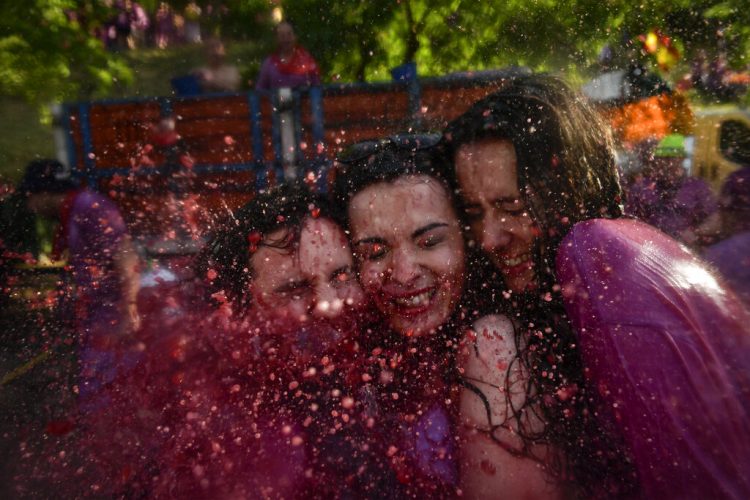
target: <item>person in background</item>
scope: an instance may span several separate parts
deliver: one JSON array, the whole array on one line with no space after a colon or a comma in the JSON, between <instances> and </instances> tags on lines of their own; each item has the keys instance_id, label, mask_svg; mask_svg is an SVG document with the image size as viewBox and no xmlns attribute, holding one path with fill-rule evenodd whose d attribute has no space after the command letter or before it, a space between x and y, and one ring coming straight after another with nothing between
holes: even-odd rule
<instances>
[{"instance_id":1,"label":"person in background","mask_svg":"<svg viewBox=\"0 0 750 500\"><path fill-rule=\"evenodd\" d=\"M622 217L621 196L611 136L595 111L561 79L544 74L512 78L503 88L480 100L444 130L446 164L462 203L462 214L476 245L487 254L504 282L502 294L511 304L517 324L518 363L526 367L538 393L544 428L540 433L521 436L530 443L548 442L563 452L557 459L561 480L569 480L583 497L614 496L642 496L646 498L747 498L750 494L750 337L747 326L750 316L736 296L716 282L707 266L682 245L647 224Z\"/></svg>"},{"instance_id":2,"label":"person in background","mask_svg":"<svg viewBox=\"0 0 750 500\"><path fill-rule=\"evenodd\" d=\"M241 78L240 72L236 65L227 62L225 46L221 40L217 38L212 38L207 40L205 45L207 65L198 69L196 73L200 83L202 92L234 92L240 90Z\"/></svg>"},{"instance_id":3,"label":"person in background","mask_svg":"<svg viewBox=\"0 0 750 500\"><path fill-rule=\"evenodd\" d=\"M176 32L174 14L170 5L166 2L160 2L158 9L154 17L154 29L155 45L159 48L163 49L175 42Z\"/></svg>"},{"instance_id":4,"label":"person in background","mask_svg":"<svg viewBox=\"0 0 750 500\"><path fill-rule=\"evenodd\" d=\"M276 51L265 59L262 64L256 85L256 90L270 90L283 87L291 87L320 85L320 75L318 66L315 60L304 47L298 44L293 26L289 22L283 21L276 26Z\"/></svg>"},{"instance_id":5,"label":"person in background","mask_svg":"<svg viewBox=\"0 0 750 500\"><path fill-rule=\"evenodd\" d=\"M128 0L132 10L132 31L129 43L131 49L146 47L147 39L147 35L151 22L148 14L144 8L137 2Z\"/></svg>"},{"instance_id":6,"label":"person in background","mask_svg":"<svg viewBox=\"0 0 750 500\"><path fill-rule=\"evenodd\" d=\"M661 140L654 149L652 158L646 164L642 171L626 189L627 197L626 212L654 226L680 241L690 246L701 246L711 242L718 232L720 223L717 200L709 185L701 178L689 176L684 164L688 154L685 147L685 137L678 134L672 134Z\"/></svg>"},{"instance_id":7,"label":"person in background","mask_svg":"<svg viewBox=\"0 0 750 500\"><path fill-rule=\"evenodd\" d=\"M719 199L721 222L721 235L722 240L706 248L702 256L717 269L732 288L744 301L746 305L750 306L750 166L745 166L729 175L723 184Z\"/></svg>"},{"instance_id":8,"label":"person in background","mask_svg":"<svg viewBox=\"0 0 750 500\"><path fill-rule=\"evenodd\" d=\"M201 26L200 24L202 11L199 5L194 1L189 2L184 9L184 15L185 23L184 30L185 42L192 44L199 43L202 41L201 32Z\"/></svg>"},{"instance_id":9,"label":"person in background","mask_svg":"<svg viewBox=\"0 0 750 500\"><path fill-rule=\"evenodd\" d=\"M79 188L65 175L63 165L55 160L43 159L32 161L27 167L17 191L27 196L27 205L34 214L58 220L52 255L58 258L66 251L75 287L76 326L79 337L80 380L79 388L82 407L95 403L99 391L121 371L134 364L135 353L132 349L133 333L141 326L136 301L139 288L139 259L118 208L110 199L89 189Z\"/></svg>"}]
</instances>

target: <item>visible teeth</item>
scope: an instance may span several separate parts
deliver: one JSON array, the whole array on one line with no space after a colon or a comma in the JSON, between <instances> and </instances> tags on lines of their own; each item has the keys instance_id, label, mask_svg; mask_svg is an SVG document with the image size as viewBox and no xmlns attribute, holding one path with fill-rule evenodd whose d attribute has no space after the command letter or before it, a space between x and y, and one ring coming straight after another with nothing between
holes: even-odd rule
<instances>
[{"instance_id":1,"label":"visible teeth","mask_svg":"<svg viewBox=\"0 0 750 500\"><path fill-rule=\"evenodd\" d=\"M398 305L403 306L411 307L420 306L428 302L432 293L428 291L414 296L403 298L396 298L395 301Z\"/></svg>"},{"instance_id":2,"label":"visible teeth","mask_svg":"<svg viewBox=\"0 0 750 500\"><path fill-rule=\"evenodd\" d=\"M504 265L507 267L511 267L516 266L520 264L529 260L529 255L522 255L518 257L513 259L508 259L504 261Z\"/></svg>"}]
</instances>

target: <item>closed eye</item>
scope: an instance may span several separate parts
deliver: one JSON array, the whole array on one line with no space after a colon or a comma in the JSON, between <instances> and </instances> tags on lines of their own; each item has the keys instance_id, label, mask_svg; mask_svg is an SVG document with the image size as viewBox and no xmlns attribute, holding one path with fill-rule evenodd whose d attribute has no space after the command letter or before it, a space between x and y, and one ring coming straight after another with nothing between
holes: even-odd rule
<instances>
[{"instance_id":1,"label":"closed eye","mask_svg":"<svg viewBox=\"0 0 750 500\"><path fill-rule=\"evenodd\" d=\"M345 266L334 271L331 275L329 281L335 286L339 286L347 283L354 278L354 274L349 266Z\"/></svg>"},{"instance_id":2,"label":"closed eye","mask_svg":"<svg viewBox=\"0 0 750 500\"><path fill-rule=\"evenodd\" d=\"M445 235L431 234L426 236L420 240L419 245L421 247L427 249L437 246L445 240Z\"/></svg>"},{"instance_id":3,"label":"closed eye","mask_svg":"<svg viewBox=\"0 0 750 500\"><path fill-rule=\"evenodd\" d=\"M525 212L526 208L522 200L518 199L510 199L503 198L495 201L495 207L510 215L520 215Z\"/></svg>"},{"instance_id":4,"label":"closed eye","mask_svg":"<svg viewBox=\"0 0 750 500\"><path fill-rule=\"evenodd\" d=\"M466 206L463 211L466 219L473 221L477 220L481 218L483 214L483 210L478 206Z\"/></svg>"},{"instance_id":5,"label":"closed eye","mask_svg":"<svg viewBox=\"0 0 750 500\"><path fill-rule=\"evenodd\" d=\"M375 241L360 241L355 244L355 252L358 258L363 260L376 261L381 260L387 253L389 249L385 243L378 239Z\"/></svg>"},{"instance_id":6,"label":"closed eye","mask_svg":"<svg viewBox=\"0 0 750 500\"><path fill-rule=\"evenodd\" d=\"M308 281L290 281L278 287L274 291L275 294L281 297L297 300L313 289Z\"/></svg>"}]
</instances>

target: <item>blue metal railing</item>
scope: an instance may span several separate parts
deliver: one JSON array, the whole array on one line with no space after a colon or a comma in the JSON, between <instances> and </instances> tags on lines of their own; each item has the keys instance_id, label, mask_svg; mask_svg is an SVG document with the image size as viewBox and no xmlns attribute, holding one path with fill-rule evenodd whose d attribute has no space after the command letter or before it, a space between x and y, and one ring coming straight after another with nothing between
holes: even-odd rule
<instances>
[{"instance_id":1,"label":"blue metal railing","mask_svg":"<svg viewBox=\"0 0 750 500\"><path fill-rule=\"evenodd\" d=\"M250 171L255 173L257 189L265 187L272 171L278 181L283 180L282 162L281 125L277 111L279 103L278 96L275 92L249 91L245 93L214 93L195 96L179 96L105 100L68 104L63 107L68 128L68 156L75 178L86 181L91 187L97 187L99 180L116 175L157 175L167 173L169 167L140 167L136 169L121 165L102 165L94 147L90 114L92 106L158 103L162 115L172 114L174 103L217 100L222 98L243 96L248 100L251 160L247 162L220 164L198 164L193 167L194 173L203 174ZM404 92L407 97L407 115L403 120L418 131L423 126L421 109L422 89L427 87L444 89L482 86L529 71L522 68L456 74L439 77L414 79L407 82L353 83L333 84L317 87L296 89L293 93L292 110L294 118L294 135L298 164L306 169L312 169L322 178L331 164L324 151L332 145L325 144L326 118L324 114L326 98L355 93L373 93ZM309 151L301 151L299 147L304 135L302 120L303 110L301 104L305 98L309 99L309 133L313 143L308 145ZM264 142L262 121L270 118L273 158L264 158ZM264 117L261 110L261 99L270 99L273 110L271 117ZM77 124L82 143L80 147L75 144L73 130L76 124L73 120L73 112L77 112ZM372 122L377 124L378 118L372 115ZM338 126L345 124L330 124Z\"/></svg>"}]
</instances>

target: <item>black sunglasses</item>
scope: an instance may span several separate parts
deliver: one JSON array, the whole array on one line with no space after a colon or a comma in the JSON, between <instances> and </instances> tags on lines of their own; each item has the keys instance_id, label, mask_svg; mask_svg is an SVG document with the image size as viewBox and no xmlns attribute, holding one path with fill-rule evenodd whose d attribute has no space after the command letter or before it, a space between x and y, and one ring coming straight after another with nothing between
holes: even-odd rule
<instances>
[{"instance_id":1,"label":"black sunglasses","mask_svg":"<svg viewBox=\"0 0 750 500\"><path fill-rule=\"evenodd\" d=\"M436 133L431 133L427 134L398 134L379 139L367 140L359 142L347 147L337 156L336 161L340 163L349 164L357 162L368 158L384 150L393 149L404 151L405 150L415 152L429 149L436 146L440 141L443 135Z\"/></svg>"}]
</instances>

